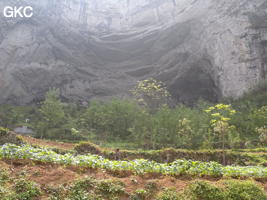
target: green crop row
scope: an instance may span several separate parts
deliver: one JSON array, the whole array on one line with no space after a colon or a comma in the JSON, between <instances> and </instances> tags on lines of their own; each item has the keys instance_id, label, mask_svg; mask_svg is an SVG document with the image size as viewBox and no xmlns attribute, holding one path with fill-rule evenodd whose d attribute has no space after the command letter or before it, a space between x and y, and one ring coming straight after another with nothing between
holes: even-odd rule
<instances>
[{"instance_id":1,"label":"green crop row","mask_svg":"<svg viewBox=\"0 0 267 200\"><path fill-rule=\"evenodd\" d=\"M0 158L17 159L28 159L45 162L50 162L58 164L71 165L76 165L82 167L99 168L108 170L113 171L120 171L122 170L131 171L138 174L151 173L158 173L166 175L182 175L203 176L222 177L220 176L241 177L267 178L267 168L258 166L248 166L244 167L240 166L224 166L215 162L206 162L187 160L177 160L171 163L158 163L154 161L150 161L142 159L135 160L131 161L117 161L106 159L100 156L96 155L86 154L88 155L78 155L76 156L72 154L58 154L53 151L43 148L35 148L29 145L19 146L12 144L6 144L0 147Z\"/></svg>"},{"instance_id":2,"label":"green crop row","mask_svg":"<svg viewBox=\"0 0 267 200\"><path fill-rule=\"evenodd\" d=\"M223 150L192 150L180 149L168 148L170 149L152 150L120 150L120 159L125 160L132 160L142 158L153 161L162 163L166 162L170 163L178 159L189 160L195 160L205 162L214 161L223 164ZM226 150L225 156L227 165L238 165L245 166L252 165L267 166L267 153L264 152L265 148L260 149L256 149L258 152L252 149L236 150ZM104 149L90 142L81 142L75 146L74 150L79 154L97 154L109 159L114 159L116 156L114 151L108 149ZM59 152L59 150L53 149L52 150Z\"/></svg>"}]
</instances>

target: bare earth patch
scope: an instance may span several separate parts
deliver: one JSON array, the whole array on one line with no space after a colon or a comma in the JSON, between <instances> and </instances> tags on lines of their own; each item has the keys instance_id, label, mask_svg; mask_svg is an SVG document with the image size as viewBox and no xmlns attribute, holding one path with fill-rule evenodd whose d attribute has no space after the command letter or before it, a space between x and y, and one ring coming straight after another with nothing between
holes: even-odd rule
<instances>
[{"instance_id":1,"label":"bare earth patch","mask_svg":"<svg viewBox=\"0 0 267 200\"><path fill-rule=\"evenodd\" d=\"M38 145L42 147L56 148L66 150L72 150L75 146L75 144L62 142L50 141L51 140L38 139L28 136L21 136L25 142L26 142L31 145Z\"/></svg>"}]
</instances>

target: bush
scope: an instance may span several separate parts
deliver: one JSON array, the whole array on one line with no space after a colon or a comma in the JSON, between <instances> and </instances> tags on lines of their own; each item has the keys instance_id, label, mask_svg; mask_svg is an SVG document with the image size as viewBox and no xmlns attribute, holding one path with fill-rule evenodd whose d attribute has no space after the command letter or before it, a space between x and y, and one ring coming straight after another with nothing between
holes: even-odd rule
<instances>
[{"instance_id":1,"label":"bush","mask_svg":"<svg viewBox=\"0 0 267 200\"><path fill-rule=\"evenodd\" d=\"M262 189L253 182L251 181L239 181L233 180L225 183L226 185L226 192L227 200L267 200L267 196Z\"/></svg>"},{"instance_id":2,"label":"bush","mask_svg":"<svg viewBox=\"0 0 267 200\"><path fill-rule=\"evenodd\" d=\"M67 188L63 186L56 187L54 186L46 186L45 189L46 193L49 194L49 198L50 196L49 200L58 200L65 199L66 195L67 197L66 192L68 188Z\"/></svg>"},{"instance_id":3,"label":"bush","mask_svg":"<svg viewBox=\"0 0 267 200\"><path fill-rule=\"evenodd\" d=\"M189 186L187 190L185 192L185 199L188 200L243 200L267 200L267 197L263 190L253 182L251 181L246 181L231 180L223 182L225 187L218 187L211 184L206 181L197 181Z\"/></svg>"},{"instance_id":4,"label":"bush","mask_svg":"<svg viewBox=\"0 0 267 200\"><path fill-rule=\"evenodd\" d=\"M75 146L74 150L77 151L78 154L89 154L87 153L94 154L99 154L101 153L101 149L96 145L90 142L80 142L79 144Z\"/></svg>"},{"instance_id":5,"label":"bush","mask_svg":"<svg viewBox=\"0 0 267 200\"><path fill-rule=\"evenodd\" d=\"M94 186L96 183L96 182L93 178L89 177L87 178L86 178L76 181L77 182L73 185L72 190L83 190L87 191L94 187Z\"/></svg>"},{"instance_id":6,"label":"bush","mask_svg":"<svg viewBox=\"0 0 267 200\"><path fill-rule=\"evenodd\" d=\"M0 185L4 184L9 178L9 173L4 169L0 169Z\"/></svg>"},{"instance_id":7,"label":"bush","mask_svg":"<svg viewBox=\"0 0 267 200\"><path fill-rule=\"evenodd\" d=\"M135 193L130 196L130 200L146 200L148 199L150 195L149 192L143 189L138 189L134 192Z\"/></svg>"},{"instance_id":8,"label":"bush","mask_svg":"<svg viewBox=\"0 0 267 200\"><path fill-rule=\"evenodd\" d=\"M11 143L14 144L19 145L23 144L23 141L21 137L20 137L16 134L12 132L8 131L8 129L3 129L3 127L0 131L0 145L3 145L7 143Z\"/></svg>"},{"instance_id":9,"label":"bush","mask_svg":"<svg viewBox=\"0 0 267 200\"><path fill-rule=\"evenodd\" d=\"M207 182L203 181L196 181L196 182L190 185L188 191L188 196L190 196L192 200L225 200L225 195L223 190L222 189L212 185Z\"/></svg>"},{"instance_id":10,"label":"bush","mask_svg":"<svg viewBox=\"0 0 267 200\"><path fill-rule=\"evenodd\" d=\"M1 199L8 200L9 200L7 196L8 196L11 191L10 192L7 188L0 185L0 193Z\"/></svg>"},{"instance_id":11,"label":"bush","mask_svg":"<svg viewBox=\"0 0 267 200\"><path fill-rule=\"evenodd\" d=\"M99 194L104 195L113 196L117 196L121 195L125 193L124 188L124 184L121 182L116 181L112 180L103 180L105 181L98 182L96 188Z\"/></svg>"},{"instance_id":12,"label":"bush","mask_svg":"<svg viewBox=\"0 0 267 200\"><path fill-rule=\"evenodd\" d=\"M176 191L175 189L165 189L162 193L157 196L156 200L181 200L180 196Z\"/></svg>"},{"instance_id":13,"label":"bush","mask_svg":"<svg viewBox=\"0 0 267 200\"><path fill-rule=\"evenodd\" d=\"M137 189L130 197L131 200L150 200L158 188L157 184L155 183L157 182L150 182L146 184L144 189Z\"/></svg>"},{"instance_id":14,"label":"bush","mask_svg":"<svg viewBox=\"0 0 267 200\"><path fill-rule=\"evenodd\" d=\"M8 134L9 130L7 128L1 127L0 128L0 136L4 136Z\"/></svg>"},{"instance_id":15,"label":"bush","mask_svg":"<svg viewBox=\"0 0 267 200\"><path fill-rule=\"evenodd\" d=\"M40 187L35 183L24 179L18 179L17 181L16 179L14 186L14 190L16 193L14 199L19 200L30 200L34 199L40 195L41 193Z\"/></svg>"},{"instance_id":16,"label":"bush","mask_svg":"<svg viewBox=\"0 0 267 200\"><path fill-rule=\"evenodd\" d=\"M83 190L72 190L69 196L70 197L66 199L69 200L67 199L71 200L88 200L88 193Z\"/></svg>"}]
</instances>

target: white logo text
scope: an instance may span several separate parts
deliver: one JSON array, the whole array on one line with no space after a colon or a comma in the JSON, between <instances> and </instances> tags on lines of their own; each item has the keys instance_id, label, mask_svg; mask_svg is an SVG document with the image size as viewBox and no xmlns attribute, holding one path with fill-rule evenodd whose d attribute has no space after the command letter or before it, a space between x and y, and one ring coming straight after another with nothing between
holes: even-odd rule
<instances>
[{"instance_id":1,"label":"white logo text","mask_svg":"<svg viewBox=\"0 0 267 200\"><path fill-rule=\"evenodd\" d=\"M18 18L16 17L25 18L29 18L33 16L33 8L31 6L21 7L16 7L6 6L4 9L3 13L6 18Z\"/></svg>"}]
</instances>

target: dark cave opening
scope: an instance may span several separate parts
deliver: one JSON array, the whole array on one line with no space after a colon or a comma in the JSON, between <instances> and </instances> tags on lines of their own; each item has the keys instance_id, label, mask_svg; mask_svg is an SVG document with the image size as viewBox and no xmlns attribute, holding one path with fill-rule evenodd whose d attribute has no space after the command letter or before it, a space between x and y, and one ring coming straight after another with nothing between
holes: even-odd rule
<instances>
[{"instance_id":1,"label":"dark cave opening","mask_svg":"<svg viewBox=\"0 0 267 200\"><path fill-rule=\"evenodd\" d=\"M177 79L169 86L169 90L176 102L177 103L182 103L191 106L195 105L200 99L211 102L216 102L219 100L220 96L220 91L218 87L216 85L213 79L209 74L199 67L193 67L189 70L183 75Z\"/></svg>"}]
</instances>

